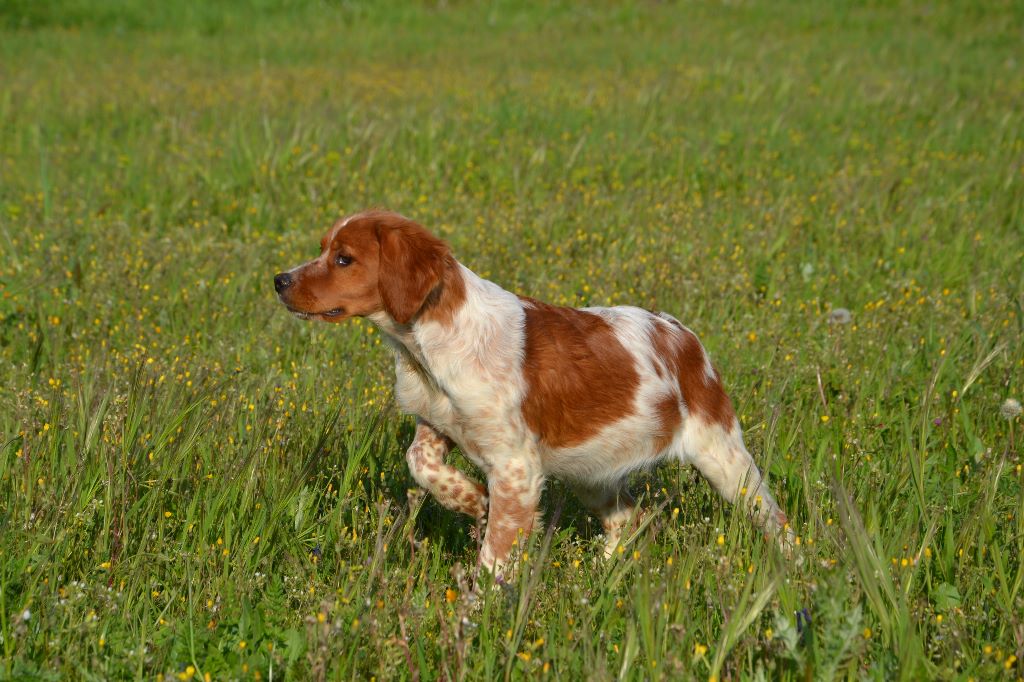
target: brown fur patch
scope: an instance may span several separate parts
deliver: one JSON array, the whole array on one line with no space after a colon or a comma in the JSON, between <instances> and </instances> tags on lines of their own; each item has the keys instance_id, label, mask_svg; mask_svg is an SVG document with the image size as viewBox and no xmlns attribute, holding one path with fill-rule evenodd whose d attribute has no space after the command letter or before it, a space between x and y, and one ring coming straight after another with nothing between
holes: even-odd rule
<instances>
[{"instance_id":1,"label":"brown fur patch","mask_svg":"<svg viewBox=\"0 0 1024 682\"><path fill-rule=\"evenodd\" d=\"M655 452L660 452L669 446L674 438L675 432L681 424L682 417L678 398L673 394L666 394L655 403L655 410L659 419L660 430L654 442Z\"/></svg>"},{"instance_id":2,"label":"brown fur patch","mask_svg":"<svg viewBox=\"0 0 1024 682\"><path fill-rule=\"evenodd\" d=\"M704 350L696 336L677 322L658 320L652 332L652 340L658 355L678 380L684 403L690 412L698 415L710 423L718 424L727 429L731 428L735 419L735 414L730 400L723 387L717 370L712 369L713 376L709 377L705 369L706 355Z\"/></svg>"},{"instance_id":3,"label":"brown fur patch","mask_svg":"<svg viewBox=\"0 0 1024 682\"><path fill-rule=\"evenodd\" d=\"M432 321L445 326L450 326L453 322L454 316L464 303L466 298L466 288L456 260L449 254L445 260L445 264L440 283L431 293L425 301L420 312L420 319Z\"/></svg>"},{"instance_id":4,"label":"brown fur patch","mask_svg":"<svg viewBox=\"0 0 1024 682\"><path fill-rule=\"evenodd\" d=\"M549 447L569 447L583 442L597 434L600 429L633 413L639 377L633 358L617 338L610 324L600 316L590 312L550 305L530 299L523 299L526 318L523 372L527 382L527 390L521 409L528 426Z\"/></svg>"}]
</instances>

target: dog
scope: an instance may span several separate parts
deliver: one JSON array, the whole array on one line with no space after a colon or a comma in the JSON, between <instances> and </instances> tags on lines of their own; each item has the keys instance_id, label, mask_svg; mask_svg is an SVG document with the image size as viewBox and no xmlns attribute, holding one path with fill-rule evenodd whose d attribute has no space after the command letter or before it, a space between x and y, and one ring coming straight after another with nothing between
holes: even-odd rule
<instances>
[{"instance_id":1,"label":"dog","mask_svg":"<svg viewBox=\"0 0 1024 682\"><path fill-rule=\"evenodd\" d=\"M301 319L338 323L355 316L367 318L378 326L394 351L397 405L416 417L415 436L405 455L413 478L443 506L487 523L478 561L498 579L510 574L510 553L535 527L543 482L551 476L564 481L603 524L606 554L612 554L634 512L634 500L625 486L629 473L667 459L693 465L728 502L742 501L764 533L784 539L792 531L744 444L739 422L718 374L697 337L672 316L629 306L577 308L555 306L509 292L477 275L455 259L446 243L412 220L390 211L370 210L341 219L322 238L319 257L274 277L274 287L283 305ZM485 474L485 486L445 462L454 444Z\"/></svg>"}]
</instances>

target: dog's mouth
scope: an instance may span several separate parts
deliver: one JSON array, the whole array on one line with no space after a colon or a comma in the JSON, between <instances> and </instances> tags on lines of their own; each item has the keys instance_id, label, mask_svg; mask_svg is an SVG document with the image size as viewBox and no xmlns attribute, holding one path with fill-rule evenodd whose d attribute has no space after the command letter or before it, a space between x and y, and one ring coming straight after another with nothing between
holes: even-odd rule
<instances>
[{"instance_id":1,"label":"dog's mouth","mask_svg":"<svg viewBox=\"0 0 1024 682\"><path fill-rule=\"evenodd\" d=\"M310 320L319 317L327 319L336 318L340 316L344 313L344 309L340 308L333 308L327 311L313 312L299 310L286 305L288 311L297 317L304 320Z\"/></svg>"}]
</instances>

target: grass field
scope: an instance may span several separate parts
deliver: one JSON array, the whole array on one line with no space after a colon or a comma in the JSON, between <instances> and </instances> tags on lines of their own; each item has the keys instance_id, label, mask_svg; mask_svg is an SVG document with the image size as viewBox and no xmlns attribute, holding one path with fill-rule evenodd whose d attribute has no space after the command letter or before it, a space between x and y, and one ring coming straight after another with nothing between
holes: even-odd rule
<instances>
[{"instance_id":1,"label":"grass field","mask_svg":"<svg viewBox=\"0 0 1024 682\"><path fill-rule=\"evenodd\" d=\"M141 0L9 0L0 9L0 676L12 679L603 679L1024 679L1024 425L1004 400L1024 400L1024 10L1019 2L714 2L601 4L274 2L145 3ZM754 452L800 536L795 558L785 559L692 471L669 465L635 478L652 523L619 556L600 561L600 528L557 481L545 489L546 531L534 536L512 589L471 592L477 546L469 522L414 494L403 456L414 423L393 406L391 357L369 324L313 325L289 317L273 296L272 274L315 255L321 232L338 216L373 204L400 210L446 237L463 263L508 289L562 304L634 304L672 312L699 334L721 370Z\"/></svg>"}]
</instances>

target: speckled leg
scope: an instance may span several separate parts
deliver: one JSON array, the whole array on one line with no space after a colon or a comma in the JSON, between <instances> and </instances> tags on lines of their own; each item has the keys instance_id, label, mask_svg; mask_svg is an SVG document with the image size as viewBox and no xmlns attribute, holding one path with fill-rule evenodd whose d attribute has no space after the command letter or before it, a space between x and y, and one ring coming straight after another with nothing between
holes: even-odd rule
<instances>
[{"instance_id":1,"label":"speckled leg","mask_svg":"<svg viewBox=\"0 0 1024 682\"><path fill-rule=\"evenodd\" d=\"M480 563L497 578L511 578L511 568L508 564L513 547L523 544L537 523L538 509L543 481L539 465L528 461L517 461L491 471L488 482L490 505L484 541L480 555Z\"/></svg>"},{"instance_id":2,"label":"speckled leg","mask_svg":"<svg viewBox=\"0 0 1024 682\"><path fill-rule=\"evenodd\" d=\"M410 470L417 483L430 492L437 501L447 508L464 513L476 519L481 519L486 515L488 504L487 489L481 484L471 479L459 470L445 463L444 459L452 447L452 441L437 431L427 422L420 420L417 424L415 437L406 454Z\"/></svg>"}]
</instances>

